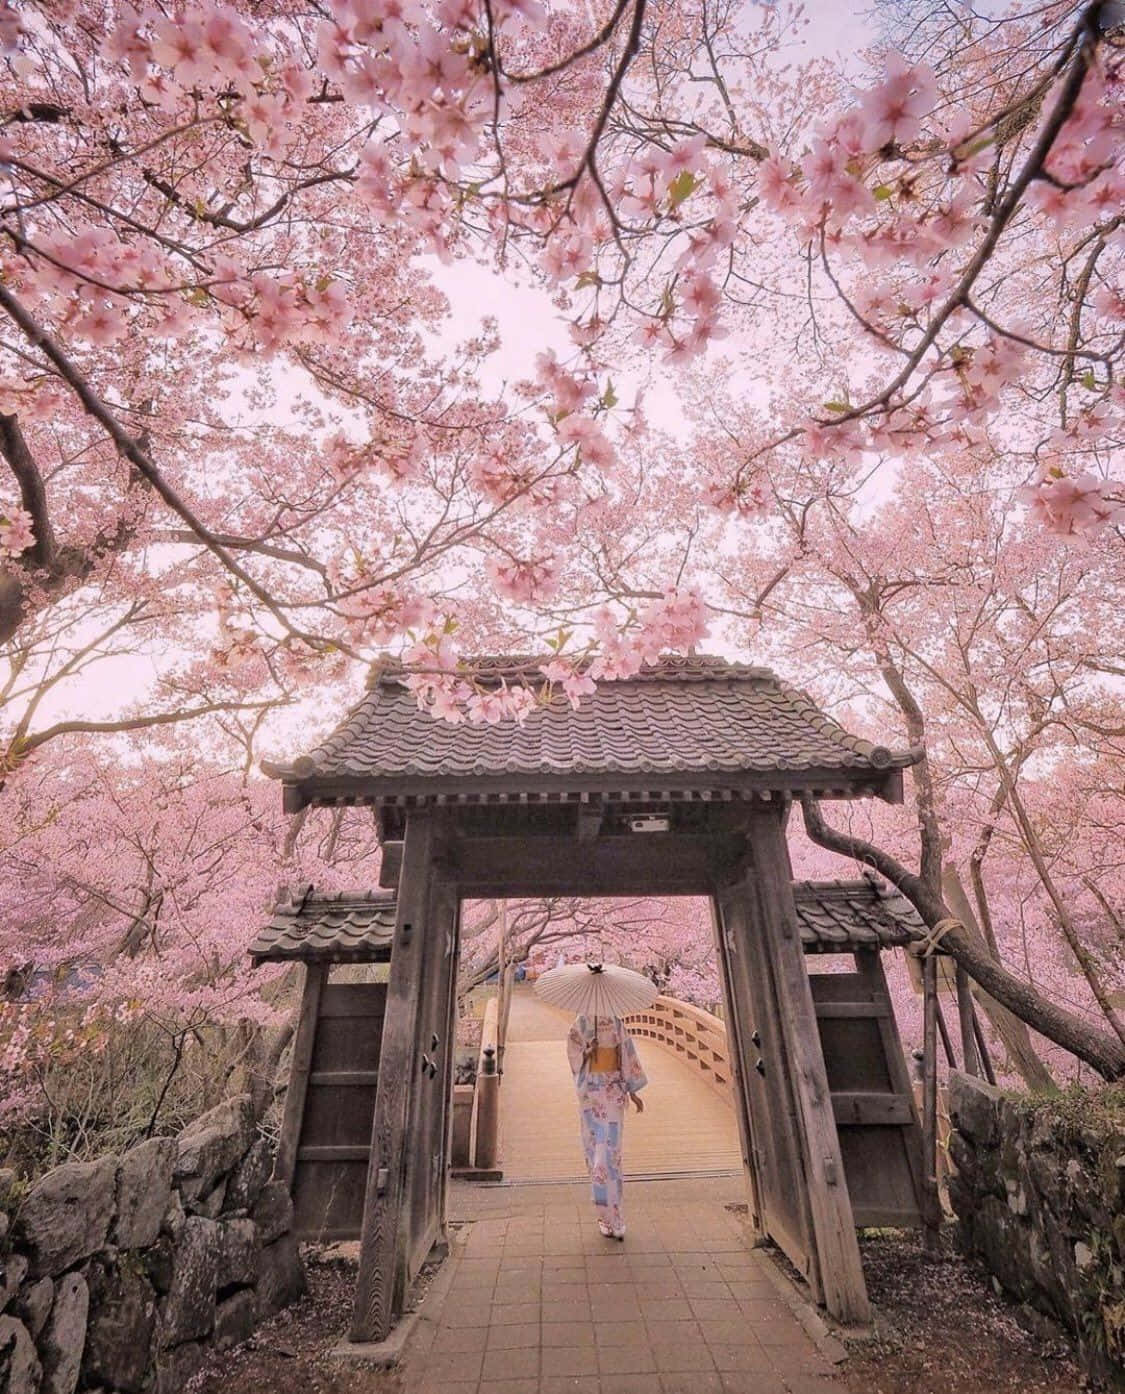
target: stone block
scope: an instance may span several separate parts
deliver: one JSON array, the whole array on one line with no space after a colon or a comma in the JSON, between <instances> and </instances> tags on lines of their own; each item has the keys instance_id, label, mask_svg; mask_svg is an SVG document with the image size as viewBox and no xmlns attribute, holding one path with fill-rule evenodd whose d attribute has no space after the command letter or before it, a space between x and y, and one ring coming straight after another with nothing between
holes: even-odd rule
<instances>
[{"instance_id":1,"label":"stone block","mask_svg":"<svg viewBox=\"0 0 1125 1394\"><path fill-rule=\"evenodd\" d=\"M183 1232L183 1228L187 1213L179 1193L174 1189L172 1193L161 1223L161 1232L174 1240L178 1240Z\"/></svg>"},{"instance_id":2,"label":"stone block","mask_svg":"<svg viewBox=\"0 0 1125 1394\"><path fill-rule=\"evenodd\" d=\"M170 1291L175 1265L175 1241L168 1234L161 1234L155 1244L146 1249L139 1257L142 1269L157 1293L165 1295Z\"/></svg>"},{"instance_id":3,"label":"stone block","mask_svg":"<svg viewBox=\"0 0 1125 1394\"><path fill-rule=\"evenodd\" d=\"M208 1347L201 1342L192 1341L163 1352L158 1356L154 1394L182 1394L185 1387L202 1366L207 1356Z\"/></svg>"},{"instance_id":4,"label":"stone block","mask_svg":"<svg viewBox=\"0 0 1125 1394\"><path fill-rule=\"evenodd\" d=\"M225 1350L241 1344L251 1336L257 1321L257 1301L255 1293L249 1289L242 1289L217 1305L213 1341L218 1350Z\"/></svg>"},{"instance_id":5,"label":"stone block","mask_svg":"<svg viewBox=\"0 0 1125 1394\"><path fill-rule=\"evenodd\" d=\"M987 1195L977 1205L973 1228L975 1241L989 1268L1009 1293L1021 1300L1026 1298L1031 1290L1028 1226L995 1196Z\"/></svg>"},{"instance_id":6,"label":"stone block","mask_svg":"<svg viewBox=\"0 0 1125 1394\"><path fill-rule=\"evenodd\" d=\"M28 1328L34 1339L38 1339L49 1315L54 1298L54 1283L51 1278L45 1277L24 1288L13 1303L13 1311Z\"/></svg>"},{"instance_id":7,"label":"stone block","mask_svg":"<svg viewBox=\"0 0 1125 1394\"><path fill-rule=\"evenodd\" d=\"M54 1302L38 1345L43 1368L42 1394L75 1394L85 1345L89 1304L89 1291L86 1279L81 1273L71 1272L57 1280Z\"/></svg>"},{"instance_id":8,"label":"stone block","mask_svg":"<svg viewBox=\"0 0 1125 1394\"><path fill-rule=\"evenodd\" d=\"M271 1181L263 1188L251 1217L258 1228L260 1241L264 1246L270 1244L291 1229L293 1218L293 1206L288 1188L283 1181Z\"/></svg>"},{"instance_id":9,"label":"stone block","mask_svg":"<svg viewBox=\"0 0 1125 1394\"><path fill-rule=\"evenodd\" d=\"M83 1382L88 1385L101 1383L125 1394L141 1390L149 1367L157 1313L156 1297L143 1268L131 1254L122 1263L111 1266L92 1264L89 1275L91 1306L82 1371Z\"/></svg>"},{"instance_id":10,"label":"stone block","mask_svg":"<svg viewBox=\"0 0 1125 1394\"><path fill-rule=\"evenodd\" d=\"M178 1151L177 1139L166 1137L147 1139L126 1153L121 1161L117 1179L117 1214L112 1237L118 1247L126 1249L146 1246L156 1241L172 1192L172 1179Z\"/></svg>"},{"instance_id":11,"label":"stone block","mask_svg":"<svg viewBox=\"0 0 1125 1394\"><path fill-rule=\"evenodd\" d=\"M0 1316L0 1388L7 1394L39 1394L42 1372L35 1345L26 1327L13 1316Z\"/></svg>"},{"instance_id":12,"label":"stone block","mask_svg":"<svg viewBox=\"0 0 1125 1394\"><path fill-rule=\"evenodd\" d=\"M303 1295L306 1289L305 1277L295 1238L290 1234L279 1239L261 1251L259 1262L259 1278L257 1288L257 1314L259 1321L273 1314Z\"/></svg>"},{"instance_id":13,"label":"stone block","mask_svg":"<svg viewBox=\"0 0 1125 1394\"><path fill-rule=\"evenodd\" d=\"M68 1163L47 1173L29 1191L18 1213L16 1231L31 1260L31 1276L54 1275L74 1265L104 1246L114 1214L117 1159L111 1156L88 1163Z\"/></svg>"},{"instance_id":14,"label":"stone block","mask_svg":"<svg viewBox=\"0 0 1125 1394\"><path fill-rule=\"evenodd\" d=\"M198 1184L197 1195L209 1192L223 1174L232 1169L249 1149L256 1133L256 1122L250 1094L243 1094L227 1099L203 1115L182 1132L177 1140L178 1152L175 1168L175 1178Z\"/></svg>"},{"instance_id":15,"label":"stone block","mask_svg":"<svg viewBox=\"0 0 1125 1394\"><path fill-rule=\"evenodd\" d=\"M223 1210L227 1186L226 1178L204 1195L199 1196L188 1201L186 1207L188 1213L199 1215L212 1219L218 1219Z\"/></svg>"},{"instance_id":16,"label":"stone block","mask_svg":"<svg viewBox=\"0 0 1125 1394\"><path fill-rule=\"evenodd\" d=\"M215 1221L195 1216L186 1219L183 1233L175 1248L171 1285L161 1308L159 1343L162 1349L180 1345L209 1335L214 1325L219 1244L219 1226Z\"/></svg>"},{"instance_id":17,"label":"stone block","mask_svg":"<svg viewBox=\"0 0 1125 1394\"><path fill-rule=\"evenodd\" d=\"M225 1204L227 1210L252 1210L272 1172L273 1166L273 1150L265 1138L258 1138L250 1147L245 1156L232 1173L228 1185Z\"/></svg>"},{"instance_id":18,"label":"stone block","mask_svg":"<svg viewBox=\"0 0 1125 1394\"><path fill-rule=\"evenodd\" d=\"M963 1132L978 1146L994 1146L999 1139L998 1115L1003 1096L1002 1091L975 1077L952 1071L949 1080L949 1096L950 1116L954 1127Z\"/></svg>"},{"instance_id":19,"label":"stone block","mask_svg":"<svg viewBox=\"0 0 1125 1394\"><path fill-rule=\"evenodd\" d=\"M26 1257L20 1254L10 1253L0 1258L0 1312L5 1311L17 1292L28 1272L29 1263Z\"/></svg>"},{"instance_id":20,"label":"stone block","mask_svg":"<svg viewBox=\"0 0 1125 1394\"><path fill-rule=\"evenodd\" d=\"M260 1245L258 1228L254 1222L248 1219L237 1218L220 1221L219 1254L216 1286L220 1290L237 1285L250 1286L257 1282Z\"/></svg>"}]
</instances>

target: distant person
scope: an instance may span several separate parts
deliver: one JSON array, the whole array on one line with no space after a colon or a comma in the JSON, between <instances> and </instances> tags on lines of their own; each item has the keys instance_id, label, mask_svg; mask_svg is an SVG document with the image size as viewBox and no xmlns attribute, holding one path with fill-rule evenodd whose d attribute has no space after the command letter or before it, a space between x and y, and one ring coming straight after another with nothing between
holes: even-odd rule
<instances>
[{"instance_id":1,"label":"distant person","mask_svg":"<svg viewBox=\"0 0 1125 1394\"><path fill-rule=\"evenodd\" d=\"M567 1052L579 1099L581 1134L599 1231L604 1237L624 1240L625 1230L622 1208L623 1175L622 1160L623 1124L627 1101L631 1100L639 1114L645 1108L639 1094L647 1082L633 1041L619 1017L588 1017L579 1015L568 1034Z\"/></svg>"}]
</instances>

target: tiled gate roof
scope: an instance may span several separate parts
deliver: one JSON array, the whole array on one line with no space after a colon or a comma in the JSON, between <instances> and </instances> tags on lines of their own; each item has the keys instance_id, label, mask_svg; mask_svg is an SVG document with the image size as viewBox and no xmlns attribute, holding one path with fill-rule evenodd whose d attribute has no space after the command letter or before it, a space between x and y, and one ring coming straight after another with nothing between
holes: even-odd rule
<instances>
[{"instance_id":1,"label":"tiled gate roof","mask_svg":"<svg viewBox=\"0 0 1125 1394\"><path fill-rule=\"evenodd\" d=\"M360 962L381 961L389 958L395 919L395 893L350 891L327 895L306 894L282 901L247 951L257 961L309 961ZM882 949L907 944L926 928L907 901L867 879L855 881L797 882L793 887L803 948L806 953L841 953L863 948Z\"/></svg>"},{"instance_id":2,"label":"tiled gate roof","mask_svg":"<svg viewBox=\"0 0 1125 1394\"><path fill-rule=\"evenodd\" d=\"M868 792L892 799L901 797L901 770L915 761L912 752L895 752L851 734L820 710L805 693L784 683L770 670L703 657L664 660L627 679L604 681L574 709L562 693L545 687L538 661L522 658L489 660L478 683L528 682L539 687L543 702L522 722L450 724L421 711L400 667L382 667L350 717L320 745L288 766L264 766L288 786L290 809L310 802L436 794L456 797L505 791L524 797L573 792L654 791L665 795L682 789L809 790L826 796Z\"/></svg>"}]
</instances>

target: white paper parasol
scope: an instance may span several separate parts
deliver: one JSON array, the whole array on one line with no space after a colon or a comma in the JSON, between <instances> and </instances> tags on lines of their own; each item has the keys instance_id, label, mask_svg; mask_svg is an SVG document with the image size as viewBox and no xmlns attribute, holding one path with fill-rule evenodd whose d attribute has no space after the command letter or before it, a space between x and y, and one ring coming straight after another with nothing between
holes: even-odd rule
<instances>
[{"instance_id":1,"label":"white paper parasol","mask_svg":"<svg viewBox=\"0 0 1125 1394\"><path fill-rule=\"evenodd\" d=\"M535 993L545 1001L587 1017L622 1017L648 1008L656 999L660 992L649 979L637 972L615 965L581 963L562 966L544 973L535 982Z\"/></svg>"}]
</instances>

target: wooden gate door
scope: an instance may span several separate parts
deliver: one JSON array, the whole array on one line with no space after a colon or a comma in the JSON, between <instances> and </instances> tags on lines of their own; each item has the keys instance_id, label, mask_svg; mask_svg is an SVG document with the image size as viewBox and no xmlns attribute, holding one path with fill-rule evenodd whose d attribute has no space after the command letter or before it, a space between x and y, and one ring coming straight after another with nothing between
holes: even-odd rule
<instances>
[{"instance_id":1,"label":"wooden gate door","mask_svg":"<svg viewBox=\"0 0 1125 1394\"><path fill-rule=\"evenodd\" d=\"M721 889L715 898L717 939L732 1051L739 1088L740 1122L757 1210L756 1227L775 1241L808 1283L816 1301L822 1301L823 1291L813 1231L799 1129L785 1043L780 1029L779 1012L770 958L759 929L751 920L752 891L745 880Z\"/></svg>"},{"instance_id":2,"label":"wooden gate door","mask_svg":"<svg viewBox=\"0 0 1125 1394\"><path fill-rule=\"evenodd\" d=\"M926 1205L923 1175L921 1131L884 973L876 951L856 951L857 972L809 975L849 1193L857 1226L922 1226Z\"/></svg>"},{"instance_id":3,"label":"wooden gate door","mask_svg":"<svg viewBox=\"0 0 1125 1394\"><path fill-rule=\"evenodd\" d=\"M361 1232L387 988L385 982L330 983L326 963L309 964L292 1062L285 1115L275 1175L289 1183L294 1201L294 1230L299 1238L321 1241L355 1240Z\"/></svg>"}]
</instances>

